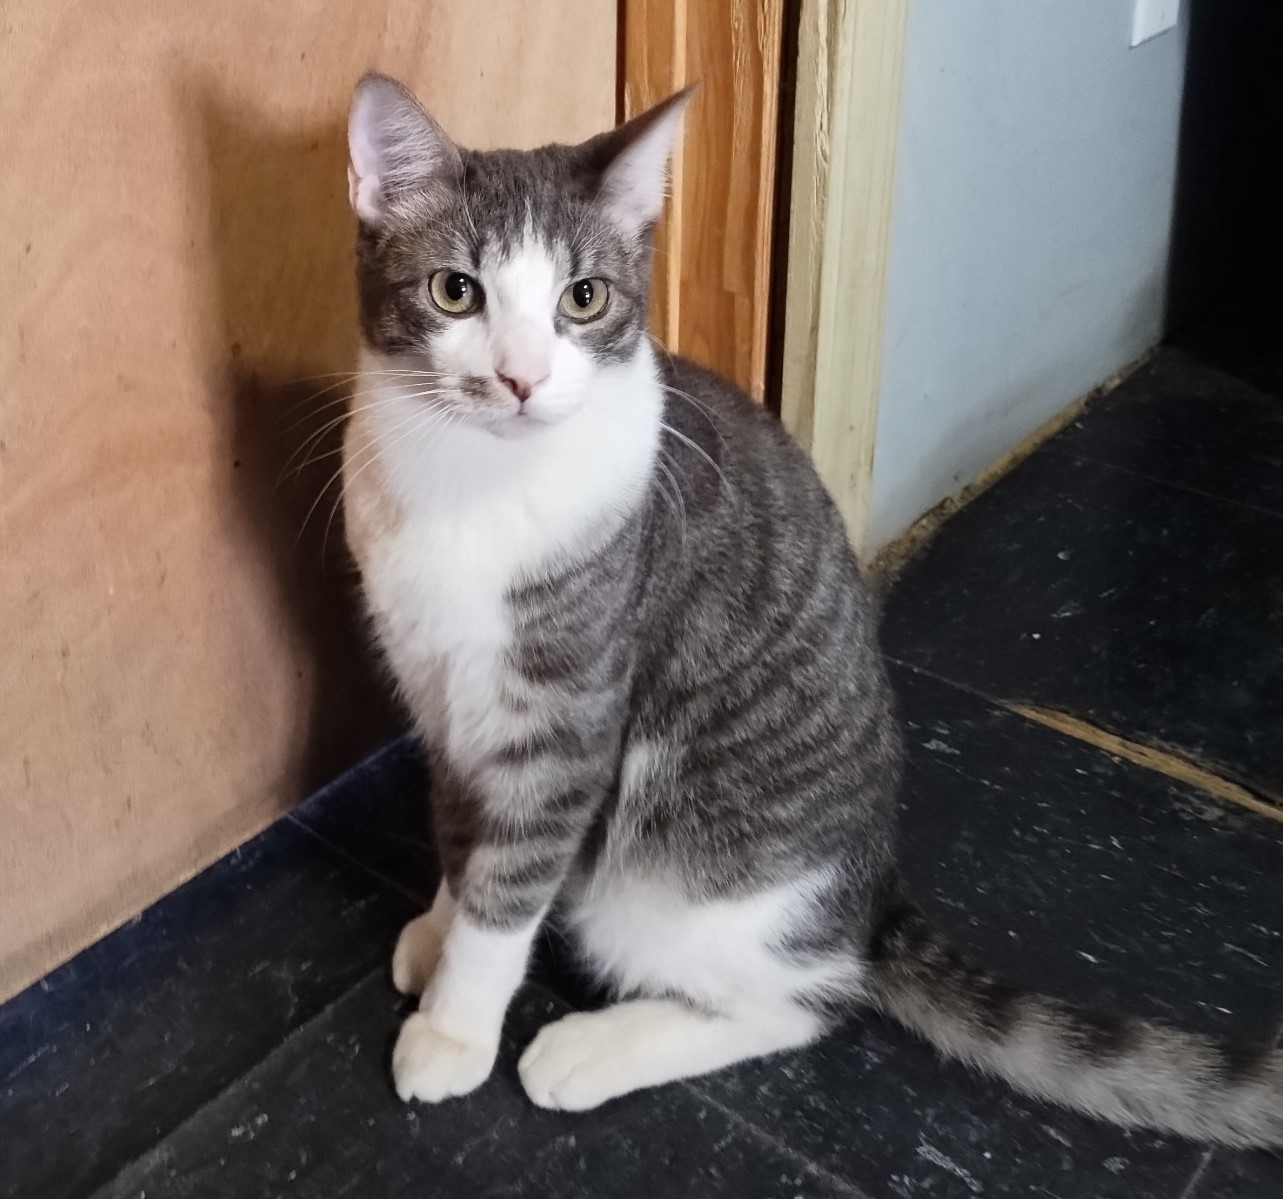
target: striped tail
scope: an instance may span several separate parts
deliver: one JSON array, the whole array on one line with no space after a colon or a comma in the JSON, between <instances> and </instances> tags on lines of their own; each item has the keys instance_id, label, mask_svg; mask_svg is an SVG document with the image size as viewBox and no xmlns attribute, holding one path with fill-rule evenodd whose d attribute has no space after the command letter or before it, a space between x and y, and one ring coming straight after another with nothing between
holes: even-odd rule
<instances>
[{"instance_id":1,"label":"striped tail","mask_svg":"<svg viewBox=\"0 0 1283 1199\"><path fill-rule=\"evenodd\" d=\"M866 998L879 1010L918 1034L944 1054L991 1073L1023 1092L1121 1125L1143 1127L1235 1147L1283 1147L1283 1051L1240 1050L1145 1019L1102 1016L1081 1007L1016 987L972 965L913 905L898 901L886 908L870 944Z\"/></svg>"}]
</instances>

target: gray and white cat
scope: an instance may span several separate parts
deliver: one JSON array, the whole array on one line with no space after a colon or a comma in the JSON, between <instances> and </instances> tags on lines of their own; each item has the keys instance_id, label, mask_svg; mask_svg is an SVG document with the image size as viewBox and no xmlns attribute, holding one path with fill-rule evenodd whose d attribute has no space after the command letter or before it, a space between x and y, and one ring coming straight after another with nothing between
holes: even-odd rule
<instances>
[{"instance_id":1,"label":"gray and white cat","mask_svg":"<svg viewBox=\"0 0 1283 1199\"><path fill-rule=\"evenodd\" d=\"M619 1002L547 1025L520 1058L520 1079L536 1105L567 1110L814 1041L861 1005L888 1013L947 1053L1001 1076L1022 1090L1105 1118L1238 1145L1283 1143L1283 1054L1242 1054L1157 1024L1101 1017L998 981L964 960L902 895L893 849L900 751L871 608L837 512L807 460L774 421L725 380L684 360L656 354L645 334L651 247L685 94L581 146L480 153L457 147L399 83L373 74L360 82L350 116L350 198L359 223L360 386L345 436L345 521L377 637L430 752L433 814L445 878L430 911L405 928L392 960L395 985L422 998L402 1028L391 1064L400 1096L435 1102L472 1091L491 1074L507 1005L523 978L535 932L555 912Z\"/></svg>"}]
</instances>

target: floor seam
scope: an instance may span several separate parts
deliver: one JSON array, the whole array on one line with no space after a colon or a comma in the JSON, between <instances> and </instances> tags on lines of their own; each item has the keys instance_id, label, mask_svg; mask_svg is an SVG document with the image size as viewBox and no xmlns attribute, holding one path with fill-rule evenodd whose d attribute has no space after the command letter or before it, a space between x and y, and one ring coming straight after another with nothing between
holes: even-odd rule
<instances>
[{"instance_id":1,"label":"floor seam","mask_svg":"<svg viewBox=\"0 0 1283 1199\"><path fill-rule=\"evenodd\" d=\"M148 1149L124 1162L90 1192L84 1199L98 1199L125 1174L151 1157L160 1155L168 1142L238 1085L262 1068L287 1047L292 1041L373 977L380 974L385 968L381 965L372 967L358 977L346 988L320 1007L306 1019L292 1028L269 1051L190 1110L186 1115L153 1141Z\"/></svg>"},{"instance_id":2,"label":"floor seam","mask_svg":"<svg viewBox=\"0 0 1283 1199\"><path fill-rule=\"evenodd\" d=\"M906 670L950 687L1028 722L1049 729L1110 756L1118 758L1195 790L1213 800L1248 810L1273 821L1283 822L1283 810L1268 791L1261 791L1220 775L1177 753L1126 738L1064 712L1001 697L888 653L885 660ZM1160 759L1170 759L1173 765L1165 769ZM1181 773L1179 766L1185 766L1187 773ZM1090 730L1098 736L1083 735Z\"/></svg>"},{"instance_id":3,"label":"floor seam","mask_svg":"<svg viewBox=\"0 0 1283 1199\"><path fill-rule=\"evenodd\" d=\"M1058 457L1071 459L1175 490L1217 503L1227 505L1277 520L1283 520L1283 512L1273 509L1265 508L1240 500L1210 492L1152 474L1126 467L1071 449L1048 444L1045 448Z\"/></svg>"},{"instance_id":4,"label":"floor seam","mask_svg":"<svg viewBox=\"0 0 1283 1199\"><path fill-rule=\"evenodd\" d=\"M834 1173L813 1159L799 1152L754 1121L738 1112L713 1096L692 1081L682 1084L686 1090L700 1100L715 1108L735 1126L746 1132L805 1169L852 1199L868 1199L868 1195L855 1184Z\"/></svg>"},{"instance_id":5,"label":"floor seam","mask_svg":"<svg viewBox=\"0 0 1283 1199\"><path fill-rule=\"evenodd\" d=\"M1041 726L1074 738L1107 753L1199 790L1210 797L1250 810L1269 819L1283 821L1283 808L1268 791L1254 789L1215 772L1176 750L1158 747L1120 735L1064 711L1035 705L1003 701L1004 708Z\"/></svg>"},{"instance_id":6,"label":"floor seam","mask_svg":"<svg viewBox=\"0 0 1283 1199\"><path fill-rule=\"evenodd\" d=\"M1179 1194L1175 1199L1190 1199L1197 1187L1201 1182L1206 1172L1217 1151L1215 1148L1209 1148L1205 1152L1186 1184Z\"/></svg>"},{"instance_id":7,"label":"floor seam","mask_svg":"<svg viewBox=\"0 0 1283 1199\"><path fill-rule=\"evenodd\" d=\"M424 907L430 905L431 898L406 886L390 876L380 871L359 857L341 847L291 812L286 814L284 818L300 830L316 840L332 853L358 868L390 889Z\"/></svg>"}]
</instances>

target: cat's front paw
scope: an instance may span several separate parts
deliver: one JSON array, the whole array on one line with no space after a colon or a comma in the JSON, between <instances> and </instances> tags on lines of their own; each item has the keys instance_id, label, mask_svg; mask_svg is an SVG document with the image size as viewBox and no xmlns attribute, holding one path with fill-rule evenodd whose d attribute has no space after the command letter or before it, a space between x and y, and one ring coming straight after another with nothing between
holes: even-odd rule
<instances>
[{"instance_id":1,"label":"cat's front paw","mask_svg":"<svg viewBox=\"0 0 1283 1199\"><path fill-rule=\"evenodd\" d=\"M401 932L392 959L392 981L397 990L403 994L420 997L426 989L440 959L446 928L435 908L409 922Z\"/></svg>"},{"instance_id":2,"label":"cat's front paw","mask_svg":"<svg viewBox=\"0 0 1283 1199\"><path fill-rule=\"evenodd\" d=\"M524 1088L532 1102L542 1108L567 1111L584 1111L634 1089L640 1084L631 1075L626 1048L619 1043L620 1028L615 1009L609 1008L601 1012L573 1013L543 1027L520 1058L518 1072Z\"/></svg>"},{"instance_id":3,"label":"cat's front paw","mask_svg":"<svg viewBox=\"0 0 1283 1199\"><path fill-rule=\"evenodd\" d=\"M448 1035L435 1028L425 1014L421 1012L410 1015L403 1025L393 1052L392 1071L397 1094L404 1101L417 1100L433 1103L470 1093L489 1077L497 1054L497 1044L483 1044Z\"/></svg>"}]
</instances>

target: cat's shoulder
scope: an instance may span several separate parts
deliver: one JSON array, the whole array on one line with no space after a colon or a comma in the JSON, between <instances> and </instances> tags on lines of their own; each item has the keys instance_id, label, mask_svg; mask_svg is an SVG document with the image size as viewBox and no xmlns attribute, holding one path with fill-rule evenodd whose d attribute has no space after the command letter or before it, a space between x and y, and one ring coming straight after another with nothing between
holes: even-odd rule
<instances>
[{"instance_id":1,"label":"cat's shoulder","mask_svg":"<svg viewBox=\"0 0 1283 1199\"><path fill-rule=\"evenodd\" d=\"M756 428L772 435L781 431L779 423L765 407L751 398L746 391L727 377L712 369L683 356L674 354L660 357L660 380L666 394L668 410L686 408L686 420L682 423L689 423L692 408L714 418L719 424L732 428Z\"/></svg>"},{"instance_id":2,"label":"cat's shoulder","mask_svg":"<svg viewBox=\"0 0 1283 1199\"><path fill-rule=\"evenodd\" d=\"M708 449L711 441L724 452L727 439L744 444L749 453L758 458L763 454L792 463L798 448L775 415L764 405L754 400L745 390L718 372L680 355L668 355L660 359L660 375L665 394L665 420Z\"/></svg>"},{"instance_id":3,"label":"cat's shoulder","mask_svg":"<svg viewBox=\"0 0 1283 1199\"><path fill-rule=\"evenodd\" d=\"M660 360L661 381L667 386L676 387L705 402L732 409L745 410L756 407L749 395L728 378L714 370L681 355L663 355Z\"/></svg>"}]
</instances>

